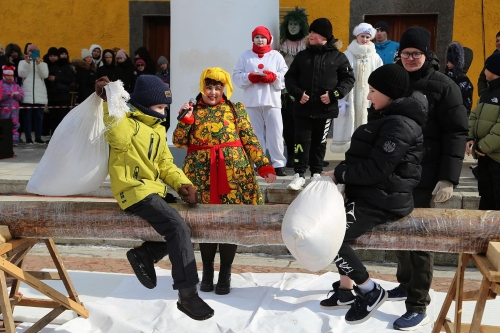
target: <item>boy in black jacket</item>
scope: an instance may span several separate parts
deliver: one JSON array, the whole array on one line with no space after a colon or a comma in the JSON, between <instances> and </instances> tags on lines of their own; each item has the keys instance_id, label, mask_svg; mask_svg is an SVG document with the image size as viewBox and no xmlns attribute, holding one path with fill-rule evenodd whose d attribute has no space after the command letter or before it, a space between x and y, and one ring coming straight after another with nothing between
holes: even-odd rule
<instances>
[{"instance_id":1,"label":"boy in black jacket","mask_svg":"<svg viewBox=\"0 0 500 333\"><path fill-rule=\"evenodd\" d=\"M321 307L328 310L349 309L345 316L346 323L359 324L369 319L375 310L379 308L387 298L387 292L378 284L372 281L366 269L350 245L352 241L379 224L386 223L389 219L404 217L413 211L413 190L420 180L421 169L420 164L423 154L423 143L422 126L426 122L427 102L425 96L418 92L413 92L411 96L405 97L409 87L409 76L403 68L393 63L376 69L367 80L370 86L368 98L373 104L368 110L368 123L359 127L353 134L350 148L346 153L346 159L333 170L322 175L332 177L335 183L345 184L347 228L343 243L335 260L340 276L340 281L333 283L333 295L320 302Z\"/></svg>"}]
</instances>

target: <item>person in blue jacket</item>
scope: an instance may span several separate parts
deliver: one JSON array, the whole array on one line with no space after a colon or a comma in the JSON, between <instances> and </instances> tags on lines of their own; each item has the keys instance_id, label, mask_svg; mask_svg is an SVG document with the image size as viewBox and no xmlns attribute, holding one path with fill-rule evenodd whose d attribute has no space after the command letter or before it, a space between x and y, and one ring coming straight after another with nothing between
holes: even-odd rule
<instances>
[{"instance_id":1,"label":"person in blue jacket","mask_svg":"<svg viewBox=\"0 0 500 333\"><path fill-rule=\"evenodd\" d=\"M383 64L390 64L395 62L394 60L398 53L399 43L388 39L389 27L387 23L383 21L375 23L374 27L377 31L375 38L375 46L377 54L382 58Z\"/></svg>"}]
</instances>

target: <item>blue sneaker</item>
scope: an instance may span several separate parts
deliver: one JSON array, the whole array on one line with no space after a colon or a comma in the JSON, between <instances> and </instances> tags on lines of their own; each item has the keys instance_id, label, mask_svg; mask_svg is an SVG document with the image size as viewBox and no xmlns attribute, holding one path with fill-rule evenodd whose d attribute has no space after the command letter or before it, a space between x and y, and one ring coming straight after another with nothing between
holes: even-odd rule
<instances>
[{"instance_id":1,"label":"blue sneaker","mask_svg":"<svg viewBox=\"0 0 500 333\"><path fill-rule=\"evenodd\" d=\"M388 297L387 301L402 301L407 299L407 292L402 290L400 287L400 286L397 287L387 291L388 295Z\"/></svg>"},{"instance_id":2,"label":"blue sneaker","mask_svg":"<svg viewBox=\"0 0 500 333\"><path fill-rule=\"evenodd\" d=\"M393 327L395 330L410 331L417 330L421 326L425 325L429 323L429 318L426 313L419 313L411 311L407 311L406 313L394 322Z\"/></svg>"}]
</instances>

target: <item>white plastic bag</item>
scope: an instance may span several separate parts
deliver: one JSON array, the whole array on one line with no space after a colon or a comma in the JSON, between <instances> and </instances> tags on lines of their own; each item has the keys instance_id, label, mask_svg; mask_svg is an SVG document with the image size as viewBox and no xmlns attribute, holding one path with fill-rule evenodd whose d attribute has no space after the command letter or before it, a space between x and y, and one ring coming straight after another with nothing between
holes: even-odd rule
<instances>
[{"instance_id":1,"label":"white plastic bag","mask_svg":"<svg viewBox=\"0 0 500 333\"><path fill-rule=\"evenodd\" d=\"M66 196L87 193L98 189L106 178L108 174L108 162L109 148L104 136L105 128L103 117L102 99L94 93L84 101L69 112L60 123L52 136L49 144L41 160L30 179L26 188L27 192L43 195L56 196Z\"/></svg>"},{"instance_id":2,"label":"white plastic bag","mask_svg":"<svg viewBox=\"0 0 500 333\"><path fill-rule=\"evenodd\" d=\"M282 238L288 249L298 262L306 269L314 272L323 269L331 263L337 254L343 241L346 228L346 217L343 198L333 180L329 177L320 177L309 184L294 200L290 205L285 214L282 225Z\"/></svg>"}]
</instances>

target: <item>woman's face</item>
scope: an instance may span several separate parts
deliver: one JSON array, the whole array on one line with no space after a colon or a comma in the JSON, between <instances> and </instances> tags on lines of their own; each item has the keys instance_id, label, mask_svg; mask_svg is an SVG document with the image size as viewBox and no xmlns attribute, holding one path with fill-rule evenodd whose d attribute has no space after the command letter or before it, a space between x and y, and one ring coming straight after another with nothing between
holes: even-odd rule
<instances>
[{"instance_id":1,"label":"woman's face","mask_svg":"<svg viewBox=\"0 0 500 333\"><path fill-rule=\"evenodd\" d=\"M358 44L363 45L369 44L370 43L371 35L366 33L362 33L358 35L357 35L356 39L357 39Z\"/></svg>"},{"instance_id":2,"label":"woman's face","mask_svg":"<svg viewBox=\"0 0 500 333\"><path fill-rule=\"evenodd\" d=\"M258 34L257 36L256 34L253 40L255 45L259 46L263 46L267 45L268 41L267 38L262 35Z\"/></svg>"},{"instance_id":3,"label":"woman's face","mask_svg":"<svg viewBox=\"0 0 500 333\"><path fill-rule=\"evenodd\" d=\"M17 51L12 51L11 54L11 58L13 59L17 59L19 55Z\"/></svg>"},{"instance_id":4,"label":"woman's face","mask_svg":"<svg viewBox=\"0 0 500 333\"><path fill-rule=\"evenodd\" d=\"M57 62L58 58L58 56L56 55L49 55L49 59L52 63Z\"/></svg>"},{"instance_id":5,"label":"woman's face","mask_svg":"<svg viewBox=\"0 0 500 333\"><path fill-rule=\"evenodd\" d=\"M113 58L112 54L108 52L104 55L105 63L108 65L112 64Z\"/></svg>"},{"instance_id":6,"label":"woman's face","mask_svg":"<svg viewBox=\"0 0 500 333\"><path fill-rule=\"evenodd\" d=\"M59 57L63 59L67 59L68 58L68 54L66 53L60 53Z\"/></svg>"},{"instance_id":7,"label":"woman's face","mask_svg":"<svg viewBox=\"0 0 500 333\"><path fill-rule=\"evenodd\" d=\"M116 60L118 63L122 63L127 59L124 57L117 57Z\"/></svg>"},{"instance_id":8,"label":"woman's face","mask_svg":"<svg viewBox=\"0 0 500 333\"><path fill-rule=\"evenodd\" d=\"M92 56L88 56L84 58L84 61L88 64L90 65L93 61L93 60Z\"/></svg>"},{"instance_id":9,"label":"woman's face","mask_svg":"<svg viewBox=\"0 0 500 333\"><path fill-rule=\"evenodd\" d=\"M204 94L202 94L202 98L204 103L210 105L215 105L219 103L222 97L224 86L217 84L214 85L210 84L209 85L205 85L204 90Z\"/></svg>"},{"instance_id":10,"label":"woman's face","mask_svg":"<svg viewBox=\"0 0 500 333\"><path fill-rule=\"evenodd\" d=\"M289 20L288 25L288 30L291 35L295 35L299 33L301 28L300 22L295 20Z\"/></svg>"},{"instance_id":11,"label":"woman's face","mask_svg":"<svg viewBox=\"0 0 500 333\"><path fill-rule=\"evenodd\" d=\"M145 67L143 63L137 63L135 66L137 70L141 72L144 71Z\"/></svg>"}]
</instances>

